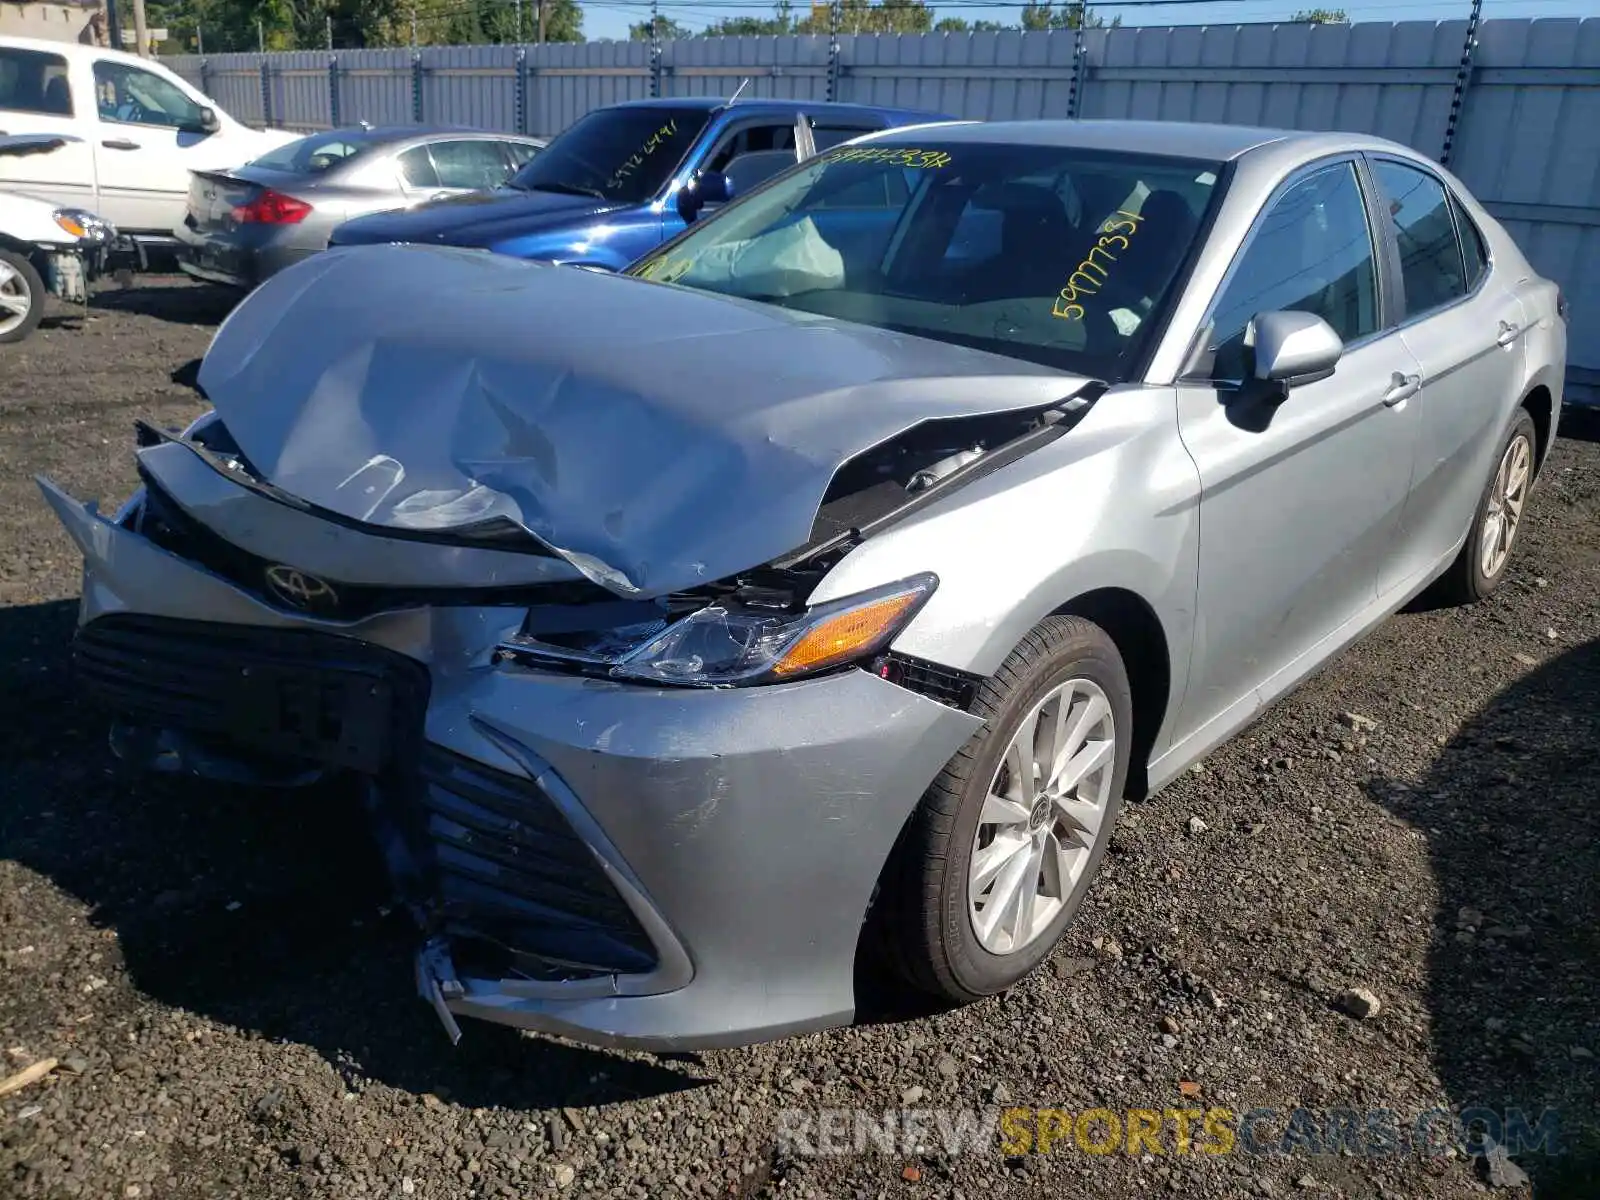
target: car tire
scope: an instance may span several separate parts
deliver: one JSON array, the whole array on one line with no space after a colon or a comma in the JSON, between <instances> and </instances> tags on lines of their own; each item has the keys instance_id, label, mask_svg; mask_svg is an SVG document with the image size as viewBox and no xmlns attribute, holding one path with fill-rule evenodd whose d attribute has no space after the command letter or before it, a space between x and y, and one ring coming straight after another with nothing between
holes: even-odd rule
<instances>
[{"instance_id":1,"label":"car tire","mask_svg":"<svg viewBox=\"0 0 1600 1200\"><path fill-rule=\"evenodd\" d=\"M979 690L972 709L986 724L944 767L902 833L883 892L883 934L897 972L916 989L944 1001L968 1002L1012 987L1047 957L1070 923L1098 867L1120 806L1132 741L1131 691L1126 670L1114 643L1101 628L1077 616L1052 616L1035 628ZM1081 721L1085 736L1067 745L1068 760L1080 766L1097 763L1064 792L1071 805L1040 793L1039 761L1056 757L1039 749L1058 727L1070 735ZM1030 721L1035 729L1032 783L1017 784L1019 758L1010 751ZM1028 882L1001 894L1012 874ZM983 884L997 862L1009 863ZM992 800L991 787L1006 794Z\"/></svg>"},{"instance_id":2,"label":"car tire","mask_svg":"<svg viewBox=\"0 0 1600 1200\"><path fill-rule=\"evenodd\" d=\"M0 307L0 344L20 342L34 331L42 320L46 295L45 286L38 272L27 258L10 250L0 249L0 264L8 270L0 270L0 290L4 290L8 296L24 298L27 302L27 308L21 315L20 323L15 321L16 314L8 307Z\"/></svg>"},{"instance_id":3,"label":"car tire","mask_svg":"<svg viewBox=\"0 0 1600 1200\"><path fill-rule=\"evenodd\" d=\"M1518 532L1526 515L1526 500L1533 484L1537 463L1537 437L1534 423L1527 411L1521 408L1495 460L1495 469L1481 496L1467 540L1451 566L1433 587L1431 599L1442 605L1466 605L1485 599L1503 583ZM1497 530L1498 550L1491 556L1487 549L1491 530Z\"/></svg>"}]
</instances>

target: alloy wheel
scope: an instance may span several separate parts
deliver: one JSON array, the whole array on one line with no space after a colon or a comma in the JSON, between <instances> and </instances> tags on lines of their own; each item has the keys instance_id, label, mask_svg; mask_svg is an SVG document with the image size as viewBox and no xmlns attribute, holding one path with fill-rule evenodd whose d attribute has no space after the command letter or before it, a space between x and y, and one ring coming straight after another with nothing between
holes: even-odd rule
<instances>
[{"instance_id":1,"label":"alloy wheel","mask_svg":"<svg viewBox=\"0 0 1600 1200\"><path fill-rule=\"evenodd\" d=\"M1057 685L1034 706L1012 735L986 794L975 835L967 888L969 915L978 943L993 955L1013 954L1038 940L1050 927L1083 879L1110 805L1116 765L1115 723L1106 692L1090 679L1074 678Z\"/></svg>"},{"instance_id":2,"label":"alloy wheel","mask_svg":"<svg viewBox=\"0 0 1600 1200\"><path fill-rule=\"evenodd\" d=\"M1503 568L1509 556L1521 519L1531 478L1532 449L1525 435L1512 438L1502 457L1490 493L1480 538L1480 567L1485 578L1494 579Z\"/></svg>"},{"instance_id":3,"label":"alloy wheel","mask_svg":"<svg viewBox=\"0 0 1600 1200\"><path fill-rule=\"evenodd\" d=\"M21 326L28 316L37 300L29 283L23 274L4 261L0 259L0 336L8 333Z\"/></svg>"}]
</instances>

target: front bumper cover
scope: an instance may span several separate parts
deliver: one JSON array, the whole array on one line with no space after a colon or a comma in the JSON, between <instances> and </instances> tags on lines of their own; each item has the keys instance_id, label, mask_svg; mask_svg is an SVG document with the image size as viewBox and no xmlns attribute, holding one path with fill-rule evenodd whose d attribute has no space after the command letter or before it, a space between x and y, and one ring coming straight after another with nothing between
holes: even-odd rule
<instances>
[{"instance_id":1,"label":"front bumper cover","mask_svg":"<svg viewBox=\"0 0 1600 1200\"><path fill-rule=\"evenodd\" d=\"M409 890L426 939L417 961L417 986L454 1031L454 1016L470 1016L601 1044L683 1049L742 1044L845 1023L853 1017L854 952L874 887L898 833L930 781L981 723L970 715L857 670L765 688L712 691L648 687L554 674L495 659L493 648L521 620L522 609L482 606L408 608L340 624L291 613L164 549L41 479L45 496L85 555L79 639L147 618L183 633L230 627L247 639L255 635L354 640L374 656L390 655L425 668L427 693L420 719L422 758L358 762L401 891ZM464 943L456 917L485 896L511 913L549 970L485 971L480 942ZM644 938L645 958L601 950L622 927L616 912L593 909L602 890L620 903ZM581 904L551 902L544 858L554 855L565 873L587 867Z\"/></svg>"}]
</instances>

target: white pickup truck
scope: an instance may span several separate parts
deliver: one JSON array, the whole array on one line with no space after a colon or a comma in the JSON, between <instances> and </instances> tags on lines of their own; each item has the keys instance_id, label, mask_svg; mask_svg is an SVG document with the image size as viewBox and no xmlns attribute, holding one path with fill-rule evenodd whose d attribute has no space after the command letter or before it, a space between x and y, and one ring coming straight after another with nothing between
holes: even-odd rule
<instances>
[{"instance_id":1,"label":"white pickup truck","mask_svg":"<svg viewBox=\"0 0 1600 1200\"><path fill-rule=\"evenodd\" d=\"M59 134L74 140L50 154L0 159L0 189L28 194L65 207L83 208L98 214L139 245L141 251L174 245L173 233L185 216L191 171L227 170L300 136L289 131L251 129L226 114L217 105L159 62L93 46L0 36L0 134Z\"/></svg>"}]
</instances>

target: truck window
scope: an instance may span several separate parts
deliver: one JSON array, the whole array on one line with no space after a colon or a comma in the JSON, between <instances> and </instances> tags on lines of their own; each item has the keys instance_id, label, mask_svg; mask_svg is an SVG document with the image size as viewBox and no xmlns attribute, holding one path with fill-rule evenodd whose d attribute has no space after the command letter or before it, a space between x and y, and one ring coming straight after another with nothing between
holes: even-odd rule
<instances>
[{"instance_id":1,"label":"truck window","mask_svg":"<svg viewBox=\"0 0 1600 1200\"><path fill-rule=\"evenodd\" d=\"M28 112L46 115L69 117L73 115L73 104L67 76L67 65L65 59L57 55L31 50L0 48L0 110Z\"/></svg>"},{"instance_id":2,"label":"truck window","mask_svg":"<svg viewBox=\"0 0 1600 1200\"><path fill-rule=\"evenodd\" d=\"M143 69L100 59L93 65L99 115L102 121L188 129L198 128L201 122L201 108L180 89L162 76Z\"/></svg>"}]
</instances>

